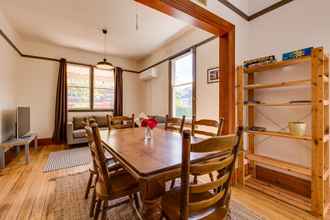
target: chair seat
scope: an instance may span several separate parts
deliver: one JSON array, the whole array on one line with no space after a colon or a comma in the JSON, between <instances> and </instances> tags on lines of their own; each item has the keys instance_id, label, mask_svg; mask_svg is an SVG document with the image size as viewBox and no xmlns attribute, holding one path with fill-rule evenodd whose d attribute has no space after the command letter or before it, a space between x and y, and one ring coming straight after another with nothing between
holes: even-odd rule
<instances>
[{"instance_id":1,"label":"chair seat","mask_svg":"<svg viewBox=\"0 0 330 220\"><path fill-rule=\"evenodd\" d=\"M162 204L162 209L167 218L171 220L179 220L180 218L180 187L177 187L167 192L166 192L162 199L161 206ZM190 213L189 220L218 220L225 219L227 214L227 210L225 207L221 207L220 208L218 204L215 204L215 205L200 211L196 212L192 212ZM198 194L191 194L189 195L190 201L191 202L203 200L212 197L212 193L208 192L204 193Z\"/></svg>"},{"instance_id":2,"label":"chair seat","mask_svg":"<svg viewBox=\"0 0 330 220\"><path fill-rule=\"evenodd\" d=\"M106 188L102 187L102 185L98 182L96 185L96 192L98 196L98 197L111 200L116 198L125 196L137 192L138 190L139 185L135 178L125 170L121 170L123 171L116 172L110 175L110 181L109 179L110 186L108 187L110 192L108 192Z\"/></svg>"}]
</instances>

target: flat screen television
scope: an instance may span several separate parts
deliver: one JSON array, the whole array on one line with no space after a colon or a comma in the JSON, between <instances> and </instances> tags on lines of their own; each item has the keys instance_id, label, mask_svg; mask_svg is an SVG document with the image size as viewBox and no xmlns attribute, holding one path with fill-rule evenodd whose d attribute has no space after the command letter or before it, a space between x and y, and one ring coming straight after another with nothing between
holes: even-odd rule
<instances>
[{"instance_id":1,"label":"flat screen television","mask_svg":"<svg viewBox=\"0 0 330 220\"><path fill-rule=\"evenodd\" d=\"M17 138L21 138L29 135L30 131L30 107L24 106L18 106L17 108L16 121L16 125L17 131L16 129Z\"/></svg>"}]
</instances>

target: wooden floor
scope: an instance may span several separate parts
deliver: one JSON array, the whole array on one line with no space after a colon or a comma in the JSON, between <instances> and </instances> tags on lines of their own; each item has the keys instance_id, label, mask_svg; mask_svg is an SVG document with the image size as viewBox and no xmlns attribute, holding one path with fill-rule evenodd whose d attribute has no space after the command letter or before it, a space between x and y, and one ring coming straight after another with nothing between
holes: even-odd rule
<instances>
[{"instance_id":1,"label":"wooden floor","mask_svg":"<svg viewBox=\"0 0 330 220\"><path fill-rule=\"evenodd\" d=\"M52 210L54 210L53 203L54 199L55 181L51 181L52 178L82 171L87 170L87 166L83 167L73 168L54 172L50 174L43 174L42 169L47 160L48 156L50 152L62 150L64 146L48 146L36 151L32 149L31 156L31 162L28 166L24 164L24 156L22 152L16 159L9 163L5 169L0 171L0 220L6 219L10 220L19 219L54 219ZM307 213L271 198L254 190L247 188L242 189L234 187L232 191L232 198L267 219L278 220L295 219L299 220L306 219L316 219ZM330 220L330 215L325 218Z\"/></svg>"}]
</instances>

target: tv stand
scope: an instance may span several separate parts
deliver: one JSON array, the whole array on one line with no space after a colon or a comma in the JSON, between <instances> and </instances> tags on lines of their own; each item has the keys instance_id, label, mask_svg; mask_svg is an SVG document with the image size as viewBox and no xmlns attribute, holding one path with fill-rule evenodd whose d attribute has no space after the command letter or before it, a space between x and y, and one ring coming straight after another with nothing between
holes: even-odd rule
<instances>
[{"instance_id":1,"label":"tv stand","mask_svg":"<svg viewBox=\"0 0 330 220\"><path fill-rule=\"evenodd\" d=\"M33 140L34 142L34 148L37 149L38 147L38 141L37 134L30 134L26 136L19 138L12 138L2 143L0 143L0 169L6 168L5 167L5 152L9 150L14 147L16 147L16 153L17 155L20 151L20 146L23 145L25 146L25 162L27 165L30 161L30 155L29 150L30 144Z\"/></svg>"}]
</instances>

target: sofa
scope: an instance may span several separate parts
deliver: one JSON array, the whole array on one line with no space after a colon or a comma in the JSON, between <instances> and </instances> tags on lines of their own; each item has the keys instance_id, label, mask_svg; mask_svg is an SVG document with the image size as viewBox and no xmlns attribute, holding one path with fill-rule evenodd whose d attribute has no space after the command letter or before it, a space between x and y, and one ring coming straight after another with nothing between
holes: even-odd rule
<instances>
[{"instance_id":1,"label":"sofa","mask_svg":"<svg viewBox=\"0 0 330 220\"><path fill-rule=\"evenodd\" d=\"M108 129L108 124L106 116L102 116L98 116L80 117L73 117L72 121L67 123L67 144L70 145L85 143L87 143L87 137L85 129L84 129L87 124L91 121L95 121L100 129Z\"/></svg>"}]
</instances>

